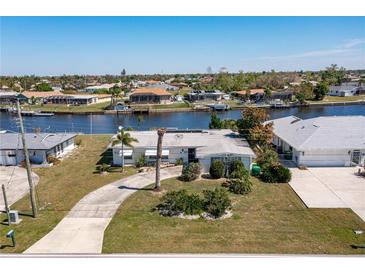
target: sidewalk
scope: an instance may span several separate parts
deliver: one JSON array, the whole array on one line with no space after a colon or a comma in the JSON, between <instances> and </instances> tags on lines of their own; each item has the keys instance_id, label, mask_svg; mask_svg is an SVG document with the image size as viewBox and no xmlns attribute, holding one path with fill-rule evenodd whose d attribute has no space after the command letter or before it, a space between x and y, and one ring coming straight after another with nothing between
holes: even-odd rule
<instances>
[{"instance_id":1,"label":"sidewalk","mask_svg":"<svg viewBox=\"0 0 365 274\"><path fill-rule=\"evenodd\" d=\"M104 232L122 202L139 189L154 183L155 177L155 171L136 174L104 186L90 193L83 198L76 204L65 218L49 233L24 252L25 253L81 253L101 253ZM161 180L179 176L181 173L181 166L177 166L163 169L161 169Z\"/></svg>"}]
</instances>

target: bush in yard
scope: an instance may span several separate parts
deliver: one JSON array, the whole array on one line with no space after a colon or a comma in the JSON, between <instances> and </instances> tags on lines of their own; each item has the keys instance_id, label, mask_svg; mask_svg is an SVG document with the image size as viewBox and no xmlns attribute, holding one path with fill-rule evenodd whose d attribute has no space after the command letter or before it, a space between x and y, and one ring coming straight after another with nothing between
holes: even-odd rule
<instances>
[{"instance_id":1,"label":"bush in yard","mask_svg":"<svg viewBox=\"0 0 365 274\"><path fill-rule=\"evenodd\" d=\"M245 178L249 178L249 172L245 167L241 160L236 160L232 162L229 168L229 178L234 179Z\"/></svg>"},{"instance_id":2,"label":"bush in yard","mask_svg":"<svg viewBox=\"0 0 365 274\"><path fill-rule=\"evenodd\" d=\"M157 207L161 214L165 216L173 216L178 215L182 213L189 215L200 214L203 209L203 202L197 194L193 194L189 195L185 190L181 190L177 191L169 191L162 197L162 201Z\"/></svg>"},{"instance_id":3,"label":"bush in yard","mask_svg":"<svg viewBox=\"0 0 365 274\"><path fill-rule=\"evenodd\" d=\"M191 163L183 167L182 174L180 177L182 181L192 181L198 178L200 174L201 170L201 167L199 163Z\"/></svg>"},{"instance_id":4,"label":"bush in yard","mask_svg":"<svg viewBox=\"0 0 365 274\"><path fill-rule=\"evenodd\" d=\"M139 168L143 167L145 164L145 156L142 154L141 154L136 161L135 164L136 167Z\"/></svg>"},{"instance_id":5,"label":"bush in yard","mask_svg":"<svg viewBox=\"0 0 365 274\"><path fill-rule=\"evenodd\" d=\"M215 179L218 179L224 176L224 165L222 161L220 160L213 160L210 167L209 172L211 177Z\"/></svg>"},{"instance_id":6,"label":"bush in yard","mask_svg":"<svg viewBox=\"0 0 365 274\"><path fill-rule=\"evenodd\" d=\"M176 161L176 165L183 165L183 163L184 163L182 158L178 158Z\"/></svg>"},{"instance_id":7,"label":"bush in yard","mask_svg":"<svg viewBox=\"0 0 365 274\"><path fill-rule=\"evenodd\" d=\"M53 163L51 164L56 165L60 163L62 161L55 156L53 155L49 155L47 156L47 160L49 163Z\"/></svg>"},{"instance_id":8,"label":"bush in yard","mask_svg":"<svg viewBox=\"0 0 365 274\"><path fill-rule=\"evenodd\" d=\"M249 177L244 177L242 178L238 178L229 180L229 184L228 187L229 191L230 191L236 194L247 194L251 192L252 188L252 183Z\"/></svg>"},{"instance_id":9,"label":"bush in yard","mask_svg":"<svg viewBox=\"0 0 365 274\"><path fill-rule=\"evenodd\" d=\"M108 172L110 168L110 165L106 164L107 163L102 163L102 164L97 166L97 171L100 173Z\"/></svg>"},{"instance_id":10,"label":"bush in yard","mask_svg":"<svg viewBox=\"0 0 365 274\"><path fill-rule=\"evenodd\" d=\"M82 140L80 139L76 139L75 141L75 145L80 146L82 142Z\"/></svg>"},{"instance_id":11,"label":"bush in yard","mask_svg":"<svg viewBox=\"0 0 365 274\"><path fill-rule=\"evenodd\" d=\"M231 207L231 202L228 196L228 194L226 190L222 188L216 188L212 191L213 190L205 190L203 191L204 197L203 206L204 204L204 210L208 213L216 218L218 218L222 216L225 212L225 211Z\"/></svg>"},{"instance_id":12,"label":"bush in yard","mask_svg":"<svg viewBox=\"0 0 365 274\"><path fill-rule=\"evenodd\" d=\"M273 183L288 183L291 179L291 173L289 169L285 167L280 164L274 164L269 166L267 165L263 167L260 177L264 182Z\"/></svg>"}]
</instances>

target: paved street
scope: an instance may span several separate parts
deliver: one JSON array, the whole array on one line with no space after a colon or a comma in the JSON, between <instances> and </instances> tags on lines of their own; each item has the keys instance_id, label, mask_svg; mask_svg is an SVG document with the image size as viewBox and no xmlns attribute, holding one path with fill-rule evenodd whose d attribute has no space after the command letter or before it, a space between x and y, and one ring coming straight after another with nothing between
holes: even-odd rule
<instances>
[{"instance_id":1,"label":"paved street","mask_svg":"<svg viewBox=\"0 0 365 274\"><path fill-rule=\"evenodd\" d=\"M136 174L104 186L90 193L80 200L64 219L48 234L24 252L26 253L101 253L104 232L109 223L122 202L137 190L153 183L155 179L155 171ZM181 166L161 169L161 180L179 176L181 173Z\"/></svg>"},{"instance_id":2,"label":"paved street","mask_svg":"<svg viewBox=\"0 0 365 274\"><path fill-rule=\"evenodd\" d=\"M355 175L357 168L353 167L340 167L338 168L333 167L329 168L310 168L307 170L300 170L296 168L291 168L292 174L292 179L289 184L308 207L313 208L350 208L360 217L365 221L365 179Z\"/></svg>"},{"instance_id":3,"label":"paved street","mask_svg":"<svg viewBox=\"0 0 365 274\"><path fill-rule=\"evenodd\" d=\"M29 182L28 184L26 169L20 167L14 166L0 166L0 184L5 184L6 187L7 199L10 206L30 192L29 191ZM0 210L4 210L5 208L3 196L1 189L0 190ZM33 182L35 186L39 182L39 177L33 172Z\"/></svg>"}]
</instances>

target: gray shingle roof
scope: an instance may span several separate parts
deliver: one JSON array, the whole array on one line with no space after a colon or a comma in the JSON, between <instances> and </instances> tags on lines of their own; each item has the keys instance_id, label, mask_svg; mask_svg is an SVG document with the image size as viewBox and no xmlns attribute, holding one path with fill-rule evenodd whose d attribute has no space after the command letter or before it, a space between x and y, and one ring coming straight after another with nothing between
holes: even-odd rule
<instances>
[{"instance_id":1,"label":"gray shingle roof","mask_svg":"<svg viewBox=\"0 0 365 274\"><path fill-rule=\"evenodd\" d=\"M272 120L275 134L297 150L338 149L365 149L365 116L340 116L320 117L303 120L293 116Z\"/></svg>"},{"instance_id":2,"label":"gray shingle roof","mask_svg":"<svg viewBox=\"0 0 365 274\"><path fill-rule=\"evenodd\" d=\"M68 133L41 133L37 134L33 133L26 133L25 136L28 149L35 150L46 150L50 149L59 144L74 137L78 134ZM17 133L2 133L0 136L0 150L7 150L22 149L23 147L21 139L21 135Z\"/></svg>"}]
</instances>

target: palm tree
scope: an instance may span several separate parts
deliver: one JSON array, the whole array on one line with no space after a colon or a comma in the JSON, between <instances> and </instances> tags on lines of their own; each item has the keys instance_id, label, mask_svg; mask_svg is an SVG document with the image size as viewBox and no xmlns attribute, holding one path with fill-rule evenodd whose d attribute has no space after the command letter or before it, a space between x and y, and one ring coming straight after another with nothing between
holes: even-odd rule
<instances>
[{"instance_id":1,"label":"palm tree","mask_svg":"<svg viewBox=\"0 0 365 274\"><path fill-rule=\"evenodd\" d=\"M131 137L130 133L126 132L125 134L123 127L120 127L116 137L113 141L112 144L112 146L114 146L118 144L122 144L122 173L124 170L124 145L129 147L133 147L132 143L134 142L138 142L139 141L135 138Z\"/></svg>"},{"instance_id":2,"label":"palm tree","mask_svg":"<svg viewBox=\"0 0 365 274\"><path fill-rule=\"evenodd\" d=\"M162 145L163 135L165 134L166 130L165 128L161 128L157 130L158 138L157 148L156 167L156 174L155 187L155 191L159 191L161 190L160 177L160 167L162 155Z\"/></svg>"},{"instance_id":3,"label":"palm tree","mask_svg":"<svg viewBox=\"0 0 365 274\"><path fill-rule=\"evenodd\" d=\"M116 85L114 86L110 89L111 96L112 94L111 99L111 105L114 105L115 104L115 100L121 95L121 89Z\"/></svg>"}]
</instances>

